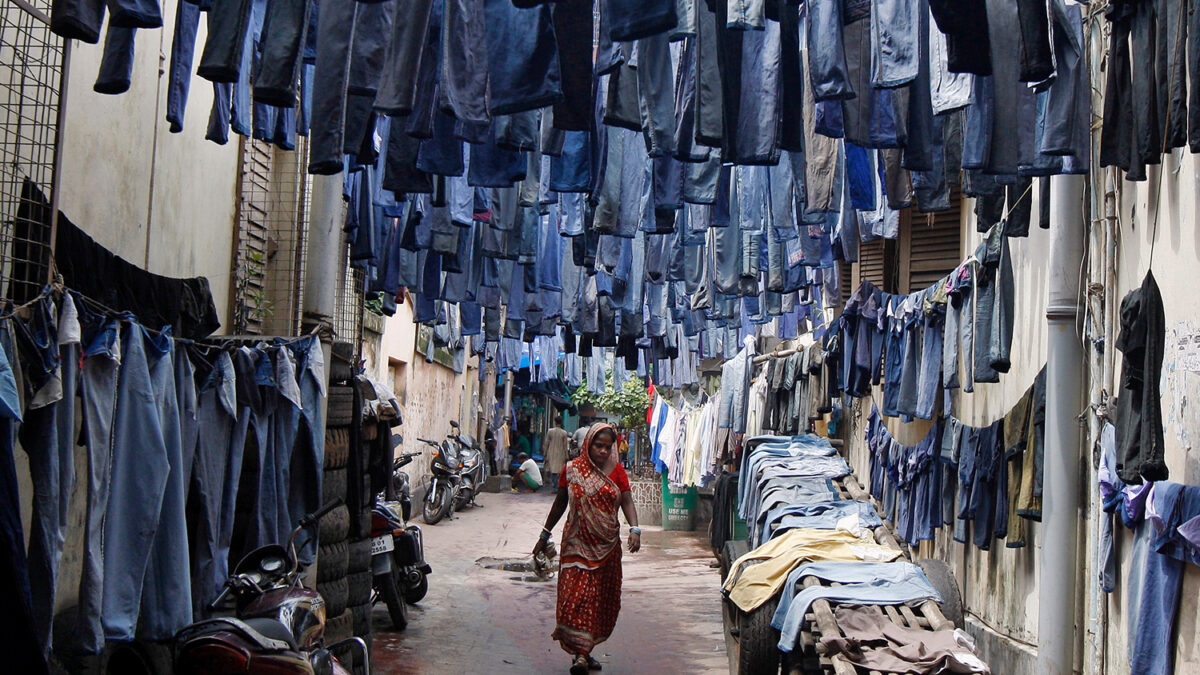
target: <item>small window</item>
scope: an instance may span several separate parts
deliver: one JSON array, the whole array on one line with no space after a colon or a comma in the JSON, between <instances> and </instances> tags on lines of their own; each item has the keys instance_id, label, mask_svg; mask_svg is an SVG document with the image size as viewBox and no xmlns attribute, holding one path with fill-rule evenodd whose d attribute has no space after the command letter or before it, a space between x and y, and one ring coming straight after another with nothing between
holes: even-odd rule
<instances>
[{"instance_id":1,"label":"small window","mask_svg":"<svg viewBox=\"0 0 1200 675\"><path fill-rule=\"evenodd\" d=\"M951 196L951 209L934 213L920 213L913 209L905 209L901 215L901 231L898 268L899 276L897 287L903 292L910 293L925 289L954 270L962 260L961 243L961 219L962 201L960 192L956 188Z\"/></svg>"}]
</instances>

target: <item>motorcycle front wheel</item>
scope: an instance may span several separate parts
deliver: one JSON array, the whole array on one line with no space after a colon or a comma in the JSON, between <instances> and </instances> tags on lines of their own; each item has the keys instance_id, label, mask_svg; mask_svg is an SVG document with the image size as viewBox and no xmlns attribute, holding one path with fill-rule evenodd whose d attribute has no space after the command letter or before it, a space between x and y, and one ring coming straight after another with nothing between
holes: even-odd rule
<instances>
[{"instance_id":1,"label":"motorcycle front wheel","mask_svg":"<svg viewBox=\"0 0 1200 675\"><path fill-rule=\"evenodd\" d=\"M451 506L451 497L449 487L440 481L434 481L430 488L433 492L432 498L426 498L423 502L423 518L426 523L432 525L436 524L446 516Z\"/></svg>"},{"instance_id":2,"label":"motorcycle front wheel","mask_svg":"<svg viewBox=\"0 0 1200 675\"><path fill-rule=\"evenodd\" d=\"M399 631L405 630L408 624L406 603L401 596L400 587L401 579L398 570L393 566L389 573L377 575L375 579L375 584L380 595L387 606L394 630Z\"/></svg>"}]
</instances>

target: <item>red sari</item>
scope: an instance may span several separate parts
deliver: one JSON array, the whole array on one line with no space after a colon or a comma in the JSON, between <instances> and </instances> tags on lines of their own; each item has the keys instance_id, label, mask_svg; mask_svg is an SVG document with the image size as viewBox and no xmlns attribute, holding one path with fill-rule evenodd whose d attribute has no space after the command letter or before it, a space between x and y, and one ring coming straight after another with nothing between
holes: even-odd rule
<instances>
[{"instance_id":1,"label":"red sari","mask_svg":"<svg viewBox=\"0 0 1200 675\"><path fill-rule=\"evenodd\" d=\"M564 531L557 592L556 627L552 635L569 654L589 654L593 648L611 635L619 612L622 577L619 512L623 492L630 490L627 473L619 463L607 475L591 461L588 451L592 438L602 430L613 430L609 425L595 425L586 436L580 456L566 465L560 480L560 487L568 488L570 509Z\"/></svg>"}]
</instances>

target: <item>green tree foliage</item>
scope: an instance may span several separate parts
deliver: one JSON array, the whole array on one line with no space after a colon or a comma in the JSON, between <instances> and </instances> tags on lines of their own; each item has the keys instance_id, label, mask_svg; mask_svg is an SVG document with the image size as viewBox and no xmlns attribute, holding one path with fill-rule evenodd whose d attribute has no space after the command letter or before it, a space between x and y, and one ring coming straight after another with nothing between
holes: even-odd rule
<instances>
[{"instance_id":1,"label":"green tree foliage","mask_svg":"<svg viewBox=\"0 0 1200 675\"><path fill-rule=\"evenodd\" d=\"M626 381L622 389L614 390L614 380L611 370L606 373L606 382L603 394L597 395L588 390L586 381L577 389L572 398L574 403L581 406L590 405L599 410L619 417L619 425L629 429L642 429L646 427L646 412L650 404L645 385L641 379L635 376Z\"/></svg>"}]
</instances>

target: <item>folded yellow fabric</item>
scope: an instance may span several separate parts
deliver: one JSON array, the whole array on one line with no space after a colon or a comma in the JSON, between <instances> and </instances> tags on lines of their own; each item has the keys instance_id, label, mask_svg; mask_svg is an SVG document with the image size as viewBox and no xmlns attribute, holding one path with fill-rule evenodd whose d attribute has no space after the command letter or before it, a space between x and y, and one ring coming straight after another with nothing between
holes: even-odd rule
<instances>
[{"instance_id":1,"label":"folded yellow fabric","mask_svg":"<svg viewBox=\"0 0 1200 675\"><path fill-rule=\"evenodd\" d=\"M723 585L731 600L741 609L748 612L758 607L778 592L792 570L801 563L827 561L857 561L890 562L903 555L900 550L884 546L870 540L858 538L848 532L833 530L793 529L735 560ZM762 561L743 570L743 564L756 560Z\"/></svg>"}]
</instances>

